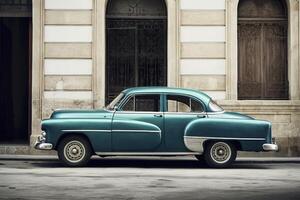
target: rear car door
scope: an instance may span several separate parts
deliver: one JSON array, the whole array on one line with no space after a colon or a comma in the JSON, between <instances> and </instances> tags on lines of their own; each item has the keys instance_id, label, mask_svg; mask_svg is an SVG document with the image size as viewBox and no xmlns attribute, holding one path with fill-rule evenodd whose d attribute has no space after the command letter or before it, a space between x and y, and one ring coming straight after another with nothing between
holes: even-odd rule
<instances>
[{"instance_id":1,"label":"rear car door","mask_svg":"<svg viewBox=\"0 0 300 200\"><path fill-rule=\"evenodd\" d=\"M112 150L115 152L149 152L154 151L160 146L162 141L163 128L163 115L161 107L162 103L162 99L160 94L136 94L126 98L125 103L122 103L115 113L113 118L112 125Z\"/></svg>"},{"instance_id":2,"label":"rear car door","mask_svg":"<svg viewBox=\"0 0 300 200\"><path fill-rule=\"evenodd\" d=\"M164 112L165 128L165 143L167 151L174 152L183 152L190 151L185 147L184 140L184 132L187 125L192 121L196 119L203 118L203 119L207 117L206 113L203 106L202 102L192 97L178 94L167 94L165 97L165 107L166 111Z\"/></svg>"}]
</instances>

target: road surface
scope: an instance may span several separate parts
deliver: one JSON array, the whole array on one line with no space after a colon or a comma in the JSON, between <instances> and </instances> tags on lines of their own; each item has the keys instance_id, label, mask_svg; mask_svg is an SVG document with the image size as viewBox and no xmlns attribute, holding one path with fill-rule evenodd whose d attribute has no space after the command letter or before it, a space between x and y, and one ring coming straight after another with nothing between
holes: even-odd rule
<instances>
[{"instance_id":1,"label":"road surface","mask_svg":"<svg viewBox=\"0 0 300 200\"><path fill-rule=\"evenodd\" d=\"M239 159L230 169L211 169L200 163L192 157L186 157L164 158L159 157L147 158L124 158L120 157L108 158L97 158L92 160L88 167L80 168L66 168L62 166L56 158L46 159L39 158L35 159L0 159L0 199L70 199L74 200L91 199L111 199L116 200L123 199L130 200L139 199L143 200L154 199L162 200L187 199L214 199L237 200L241 199L245 200L280 200L295 200L300 199L300 160L292 161L287 160L283 161L272 161L264 162L264 160Z\"/></svg>"}]
</instances>

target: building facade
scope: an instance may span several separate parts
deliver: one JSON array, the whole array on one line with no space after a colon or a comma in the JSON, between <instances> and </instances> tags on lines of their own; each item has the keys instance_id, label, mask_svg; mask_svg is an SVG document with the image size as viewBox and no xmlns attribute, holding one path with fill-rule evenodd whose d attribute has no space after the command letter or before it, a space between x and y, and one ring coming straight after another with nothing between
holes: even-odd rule
<instances>
[{"instance_id":1,"label":"building facade","mask_svg":"<svg viewBox=\"0 0 300 200\"><path fill-rule=\"evenodd\" d=\"M1 116L3 124L0 149L5 153L22 151L15 146L16 143L28 143L21 148L28 152L36 152L30 148L40 132L40 123L42 119L49 117L53 110L59 108L100 108L110 101L122 88L138 86L163 85L173 87L181 87L202 90L215 99L227 110L241 112L273 123L273 132L281 151L275 155L284 156L300 156L300 72L299 63L300 53L299 49L300 7L299 0L125 0L6 0L0 2L0 16L1 60L5 60L1 67L1 91L5 91L5 97L1 97L1 107L5 107L5 112ZM20 41L14 47L11 41ZM19 60L19 63L12 64L13 60ZM24 49L21 53L13 49ZM18 105L23 105L18 111Z\"/></svg>"}]
</instances>

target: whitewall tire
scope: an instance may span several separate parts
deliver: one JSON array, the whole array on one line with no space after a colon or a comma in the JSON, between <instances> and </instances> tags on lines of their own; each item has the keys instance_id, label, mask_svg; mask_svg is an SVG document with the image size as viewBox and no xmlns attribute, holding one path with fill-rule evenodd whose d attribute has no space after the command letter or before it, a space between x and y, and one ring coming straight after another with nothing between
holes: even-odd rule
<instances>
[{"instance_id":1,"label":"whitewall tire","mask_svg":"<svg viewBox=\"0 0 300 200\"><path fill-rule=\"evenodd\" d=\"M78 136L68 136L60 141L60 142L57 149L58 152L58 156L61 162L66 166L76 167L85 166L89 161L92 154L92 151L89 143L84 137Z\"/></svg>"},{"instance_id":2,"label":"whitewall tire","mask_svg":"<svg viewBox=\"0 0 300 200\"><path fill-rule=\"evenodd\" d=\"M212 141L207 144L205 148L204 155L205 160L207 164L211 167L218 168L222 168L230 166L235 160L236 158L237 152L236 148L231 142L223 141Z\"/></svg>"}]
</instances>

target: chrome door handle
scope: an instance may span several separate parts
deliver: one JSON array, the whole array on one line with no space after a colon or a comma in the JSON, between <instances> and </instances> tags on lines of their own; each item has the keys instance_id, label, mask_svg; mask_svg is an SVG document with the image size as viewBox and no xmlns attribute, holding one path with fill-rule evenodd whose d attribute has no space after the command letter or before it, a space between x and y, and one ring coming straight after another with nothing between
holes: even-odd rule
<instances>
[{"instance_id":1,"label":"chrome door handle","mask_svg":"<svg viewBox=\"0 0 300 200\"><path fill-rule=\"evenodd\" d=\"M162 117L162 114L154 114L154 117Z\"/></svg>"},{"instance_id":2,"label":"chrome door handle","mask_svg":"<svg viewBox=\"0 0 300 200\"><path fill-rule=\"evenodd\" d=\"M205 118L207 116L203 115L197 115L198 118Z\"/></svg>"}]
</instances>

